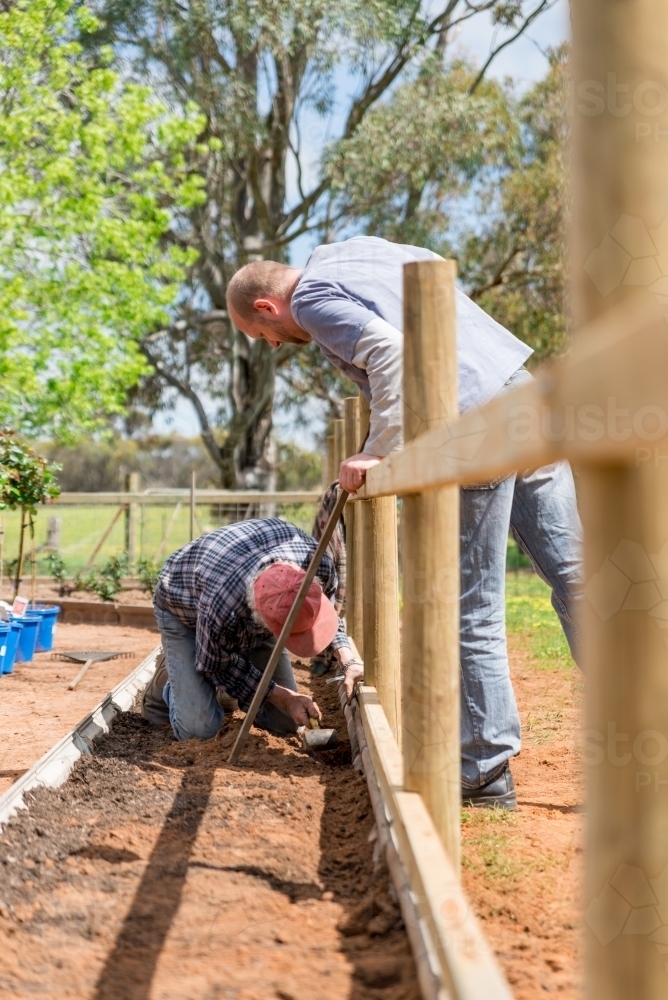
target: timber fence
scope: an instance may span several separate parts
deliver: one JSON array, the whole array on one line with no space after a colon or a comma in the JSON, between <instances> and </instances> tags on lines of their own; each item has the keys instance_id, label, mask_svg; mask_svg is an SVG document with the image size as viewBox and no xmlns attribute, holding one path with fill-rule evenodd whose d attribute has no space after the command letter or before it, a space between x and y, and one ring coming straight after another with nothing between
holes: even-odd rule
<instances>
[{"instance_id":1,"label":"timber fence","mask_svg":"<svg viewBox=\"0 0 668 1000\"><path fill-rule=\"evenodd\" d=\"M586 1000L664 1000L668 994L668 340L666 277L649 293L628 287L642 283L637 265L625 285L609 249L665 215L668 202L668 143L639 141L637 100L626 118L617 113L575 118L573 270L577 328L569 356L537 372L535 379L458 418L454 263L440 260L407 264L404 270L404 448L368 471L365 485L346 507L348 558L347 626L366 663L354 710L361 722L358 739L373 796L380 796L387 860L400 893L404 883L417 915L406 924L418 930L424 995L462 1000L505 1000L512 995L459 886L460 844L459 488L562 460L576 464L584 538L584 592L581 619L581 663L586 677L587 781L584 909ZM575 84L610 79L650 80L668 98L668 7L658 0L612 4L607 0L572 0ZM355 453L369 414L363 397L345 400L345 454ZM400 656L396 497L401 496L402 650ZM668 219L653 237L668 249Z\"/></svg>"},{"instance_id":2,"label":"timber fence","mask_svg":"<svg viewBox=\"0 0 668 1000\"><path fill-rule=\"evenodd\" d=\"M138 479L132 473L131 491L62 493L53 503L40 509L36 521L36 566L40 578L48 573L46 557L49 552L58 552L71 573L89 570L112 556L124 553L131 573L141 559L161 564L168 555L195 537L225 525L252 517L277 516L296 524L310 532L321 495L319 491L280 491L274 492L192 489L139 489ZM4 556L5 570L18 551L19 512L4 512Z\"/></svg>"}]
</instances>

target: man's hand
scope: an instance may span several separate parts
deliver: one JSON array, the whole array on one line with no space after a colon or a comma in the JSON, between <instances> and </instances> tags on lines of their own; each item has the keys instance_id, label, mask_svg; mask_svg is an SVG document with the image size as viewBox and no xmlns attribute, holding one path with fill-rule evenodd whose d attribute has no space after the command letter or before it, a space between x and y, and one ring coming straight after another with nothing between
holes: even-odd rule
<instances>
[{"instance_id":1,"label":"man's hand","mask_svg":"<svg viewBox=\"0 0 668 1000\"><path fill-rule=\"evenodd\" d=\"M355 683L364 677L364 668L362 664L356 662L347 667L344 676L343 685L348 704L352 700Z\"/></svg>"},{"instance_id":2,"label":"man's hand","mask_svg":"<svg viewBox=\"0 0 668 1000\"><path fill-rule=\"evenodd\" d=\"M382 459L379 457L362 453L348 458L341 463L339 473L339 482L342 489L349 493L354 493L361 487L365 480L366 474L366 470L379 463Z\"/></svg>"},{"instance_id":3,"label":"man's hand","mask_svg":"<svg viewBox=\"0 0 668 1000\"><path fill-rule=\"evenodd\" d=\"M276 685L267 700L289 714L297 726L303 726L310 727L310 718L316 718L321 722L322 714L318 706L309 696L298 694L285 687Z\"/></svg>"},{"instance_id":4,"label":"man's hand","mask_svg":"<svg viewBox=\"0 0 668 1000\"><path fill-rule=\"evenodd\" d=\"M343 686L348 703L352 700L355 683L364 677L364 668L363 664L355 655L349 646L342 646L337 649L336 653L342 668L344 675Z\"/></svg>"}]
</instances>

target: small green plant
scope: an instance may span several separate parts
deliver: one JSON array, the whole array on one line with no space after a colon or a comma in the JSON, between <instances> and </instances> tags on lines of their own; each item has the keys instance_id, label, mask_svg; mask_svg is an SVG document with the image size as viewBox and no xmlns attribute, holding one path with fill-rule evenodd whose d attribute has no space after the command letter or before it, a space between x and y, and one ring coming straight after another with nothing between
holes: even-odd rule
<instances>
[{"instance_id":1,"label":"small green plant","mask_svg":"<svg viewBox=\"0 0 668 1000\"><path fill-rule=\"evenodd\" d=\"M121 589L123 576L127 573L128 566L126 554L113 556L97 571L93 569L86 572L78 572L75 576L73 582L73 589L94 593L104 601L113 601L116 595Z\"/></svg>"},{"instance_id":2,"label":"small green plant","mask_svg":"<svg viewBox=\"0 0 668 1000\"><path fill-rule=\"evenodd\" d=\"M127 573L128 569L127 555L123 554L113 556L102 566L99 572L102 578L114 587L114 593L116 593L121 589L122 579Z\"/></svg>"},{"instance_id":3,"label":"small green plant","mask_svg":"<svg viewBox=\"0 0 668 1000\"><path fill-rule=\"evenodd\" d=\"M45 561L50 574L58 585L58 592L61 597L67 594L66 580L67 578L66 565L58 552L52 551L47 554Z\"/></svg>"},{"instance_id":4,"label":"small green plant","mask_svg":"<svg viewBox=\"0 0 668 1000\"><path fill-rule=\"evenodd\" d=\"M98 578L95 583L93 590L102 601L113 601L117 593L120 588L116 586L112 580L103 578Z\"/></svg>"},{"instance_id":5,"label":"small green plant","mask_svg":"<svg viewBox=\"0 0 668 1000\"><path fill-rule=\"evenodd\" d=\"M160 571L156 563L149 559L140 559L137 564L137 575L143 590L151 594L155 591Z\"/></svg>"},{"instance_id":6,"label":"small green plant","mask_svg":"<svg viewBox=\"0 0 668 1000\"><path fill-rule=\"evenodd\" d=\"M0 511L8 508L12 510L21 509L21 525L19 539L19 549L14 582L14 595L18 594L24 562L25 538L25 530L29 528L31 540L34 540L34 521L37 505L45 503L59 495L60 489L55 478L55 473L60 466L48 466L46 460L38 456L34 452L13 430L0 430Z\"/></svg>"}]
</instances>

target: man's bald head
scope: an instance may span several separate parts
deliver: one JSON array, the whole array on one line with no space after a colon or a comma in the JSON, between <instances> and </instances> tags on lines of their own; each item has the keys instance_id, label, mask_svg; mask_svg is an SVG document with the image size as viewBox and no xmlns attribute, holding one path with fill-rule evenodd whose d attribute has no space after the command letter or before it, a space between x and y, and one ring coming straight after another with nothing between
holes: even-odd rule
<instances>
[{"instance_id":1,"label":"man's bald head","mask_svg":"<svg viewBox=\"0 0 668 1000\"><path fill-rule=\"evenodd\" d=\"M228 308L231 308L238 317L247 322L253 322L256 318L255 301L269 296L281 299L290 293L294 280L294 270L283 264L272 261L258 261L247 264L235 273L228 286L226 295Z\"/></svg>"},{"instance_id":2,"label":"man's bald head","mask_svg":"<svg viewBox=\"0 0 668 1000\"><path fill-rule=\"evenodd\" d=\"M263 338L276 348L282 343L300 344L310 341L310 336L297 325L292 316L290 305L292 294L302 272L275 261L259 261L247 264L234 274L228 286L226 296L230 316L239 329L254 339Z\"/></svg>"}]
</instances>

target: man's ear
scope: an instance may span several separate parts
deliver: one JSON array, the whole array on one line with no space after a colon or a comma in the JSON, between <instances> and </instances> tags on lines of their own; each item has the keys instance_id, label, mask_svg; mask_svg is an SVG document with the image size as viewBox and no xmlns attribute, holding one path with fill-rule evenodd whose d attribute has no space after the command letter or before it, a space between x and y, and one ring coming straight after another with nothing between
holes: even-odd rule
<instances>
[{"instance_id":1,"label":"man's ear","mask_svg":"<svg viewBox=\"0 0 668 1000\"><path fill-rule=\"evenodd\" d=\"M271 298L258 298L253 303L255 310L268 314L274 317L278 316L279 311L276 303Z\"/></svg>"}]
</instances>

